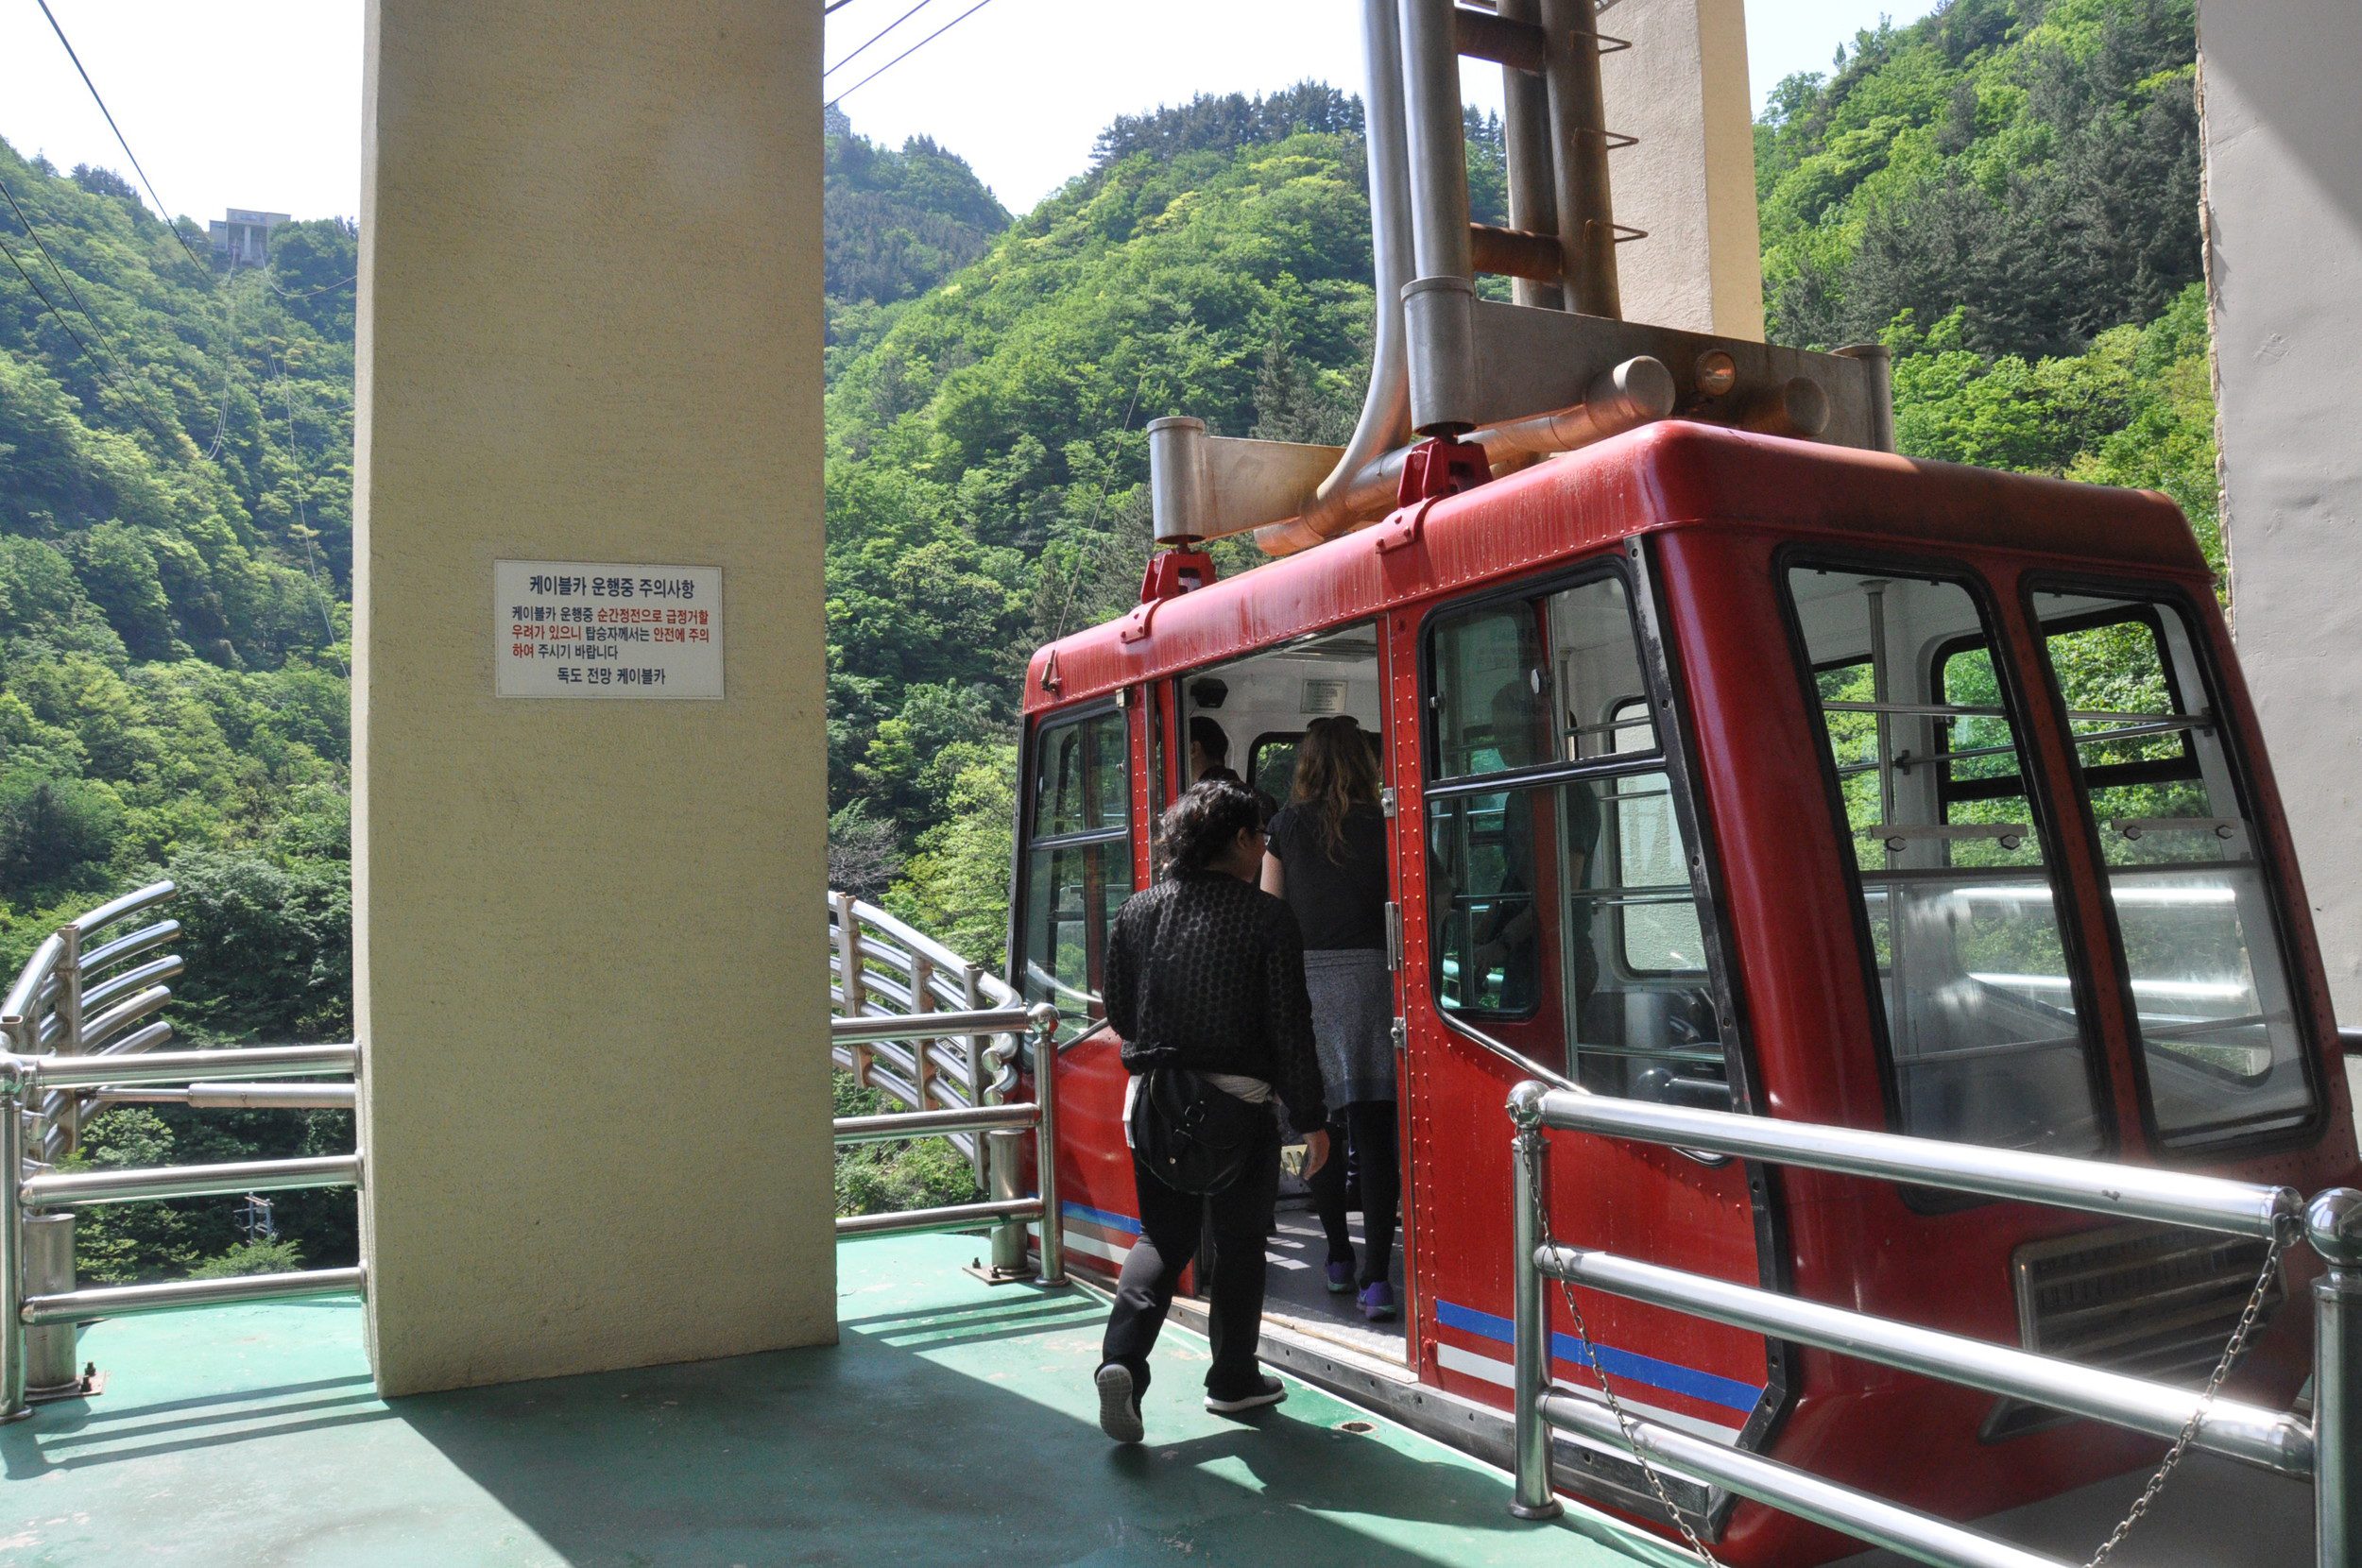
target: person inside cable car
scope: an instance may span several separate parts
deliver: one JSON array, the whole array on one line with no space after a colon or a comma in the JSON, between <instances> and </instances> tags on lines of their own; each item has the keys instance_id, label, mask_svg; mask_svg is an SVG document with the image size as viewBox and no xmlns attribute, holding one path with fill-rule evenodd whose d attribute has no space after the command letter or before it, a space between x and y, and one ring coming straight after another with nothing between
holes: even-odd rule
<instances>
[{"instance_id":1,"label":"person inside cable car","mask_svg":"<svg viewBox=\"0 0 2362 1568\"><path fill-rule=\"evenodd\" d=\"M1191 782L1212 779L1246 787L1257 802L1262 822L1267 825L1280 805L1265 791L1248 784L1229 764L1230 741L1219 722L1202 713L1189 719L1189 764Z\"/></svg>"},{"instance_id":2,"label":"person inside cable car","mask_svg":"<svg viewBox=\"0 0 2362 1568\"><path fill-rule=\"evenodd\" d=\"M1285 1387L1259 1370L1257 1357L1280 1163L1275 1100L1308 1145L1307 1175L1316 1174L1327 1156L1326 1114L1305 981L1302 935L1286 903L1258 890L1264 841L1254 796L1237 783L1213 778L1196 783L1159 820L1156 841L1166 876L1124 903L1107 935L1103 991L1106 1020L1121 1043L1121 1062L1129 1076L1124 1116L1142 1234L1123 1262L1095 1377L1103 1431L1121 1443L1143 1440L1140 1400L1150 1382L1149 1358L1183 1273L1209 1236L1212 1253L1205 1407L1224 1415L1279 1402Z\"/></svg>"},{"instance_id":3,"label":"person inside cable car","mask_svg":"<svg viewBox=\"0 0 2362 1568\"><path fill-rule=\"evenodd\" d=\"M1499 874L1495 887L1467 889L1483 899L1469 956L1471 996L1481 993L1494 970L1500 971L1500 989L1492 1005L1502 1013L1523 1013L1536 1001L1540 981L1533 813L1544 797L1525 793L1480 796L1470 804L1473 820L1490 826L1498 840ZM1472 759L1473 773L1498 773L1527 767L1548 758L1537 738L1540 702L1529 676L1500 685L1491 701L1492 739ZM1577 784L1563 791L1568 812L1562 855L1566 886L1583 889L1600 825L1598 802L1588 787ZM1577 896L1570 911L1577 1008L1597 988L1598 956L1589 938L1590 899Z\"/></svg>"},{"instance_id":4,"label":"person inside cable car","mask_svg":"<svg viewBox=\"0 0 2362 1568\"><path fill-rule=\"evenodd\" d=\"M1391 1277L1399 1183L1393 988L1386 963L1387 838L1374 749L1350 715L1315 719L1299 748L1289 804L1271 819L1261 875L1263 891L1285 899L1301 927L1316 1044L1331 1116L1332 1150L1342 1131L1351 1156L1332 1159L1311 1182L1315 1208L1326 1237L1326 1286L1334 1294L1354 1290L1363 1317L1380 1322L1398 1315ZM1364 1245L1358 1258L1347 1227L1348 1185L1357 1186L1364 1219Z\"/></svg>"}]
</instances>

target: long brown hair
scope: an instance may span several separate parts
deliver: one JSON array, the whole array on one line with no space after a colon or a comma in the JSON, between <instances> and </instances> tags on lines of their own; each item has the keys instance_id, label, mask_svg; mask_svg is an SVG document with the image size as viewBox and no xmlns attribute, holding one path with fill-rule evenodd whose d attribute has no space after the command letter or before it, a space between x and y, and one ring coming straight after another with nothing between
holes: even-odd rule
<instances>
[{"instance_id":1,"label":"long brown hair","mask_svg":"<svg viewBox=\"0 0 2362 1568\"><path fill-rule=\"evenodd\" d=\"M1292 803L1311 807L1328 858L1334 863L1343 853L1344 819L1355 806L1376 806L1379 798L1379 776L1376 758L1368 737L1350 714L1314 720L1299 748L1291 792Z\"/></svg>"}]
</instances>

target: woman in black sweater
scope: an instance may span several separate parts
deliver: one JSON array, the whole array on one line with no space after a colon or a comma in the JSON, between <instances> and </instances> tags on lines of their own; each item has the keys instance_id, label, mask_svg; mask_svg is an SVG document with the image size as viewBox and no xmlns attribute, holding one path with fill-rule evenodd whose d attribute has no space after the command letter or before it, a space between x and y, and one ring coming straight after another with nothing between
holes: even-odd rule
<instances>
[{"instance_id":1,"label":"woman in black sweater","mask_svg":"<svg viewBox=\"0 0 2362 1568\"><path fill-rule=\"evenodd\" d=\"M1209 1196L1177 1191L1134 1155L1142 1235L1123 1264L1096 1375L1103 1430L1121 1442L1141 1441L1140 1398L1149 1384L1149 1358L1182 1273L1209 1231L1213 1254L1208 1320L1213 1357L1206 1381L1206 1408L1226 1414L1279 1402L1283 1385L1260 1372L1256 1357L1278 1175L1279 1133L1270 1103L1284 1102L1291 1126L1307 1134L1312 1169L1326 1157L1326 1114L1306 990L1301 935L1286 904L1258 890L1264 844L1256 800L1237 783L1211 779L1193 786L1159 823L1158 843L1168 876L1123 905L1108 937L1104 981L1104 1011L1137 1090L1150 1068L1176 1067L1199 1074L1212 1091L1262 1107L1253 1157L1233 1183Z\"/></svg>"}]
</instances>

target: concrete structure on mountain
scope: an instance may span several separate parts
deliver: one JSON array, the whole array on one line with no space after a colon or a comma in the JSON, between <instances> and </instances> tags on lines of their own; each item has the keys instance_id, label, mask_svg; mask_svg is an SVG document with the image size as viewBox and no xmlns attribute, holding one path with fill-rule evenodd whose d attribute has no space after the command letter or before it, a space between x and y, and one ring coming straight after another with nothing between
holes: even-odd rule
<instances>
[{"instance_id":1,"label":"concrete structure on mountain","mask_svg":"<svg viewBox=\"0 0 2362 1568\"><path fill-rule=\"evenodd\" d=\"M554 1L373 0L368 10L356 414L353 842L368 1321L376 1384L385 1395L827 1342L835 1334L830 1108L820 895L823 889L820 8L748 0L625 0L590 9ZM572 647L629 656L541 661L514 651ZM547 664L549 696L506 695Z\"/></svg>"},{"instance_id":2,"label":"concrete structure on mountain","mask_svg":"<svg viewBox=\"0 0 2362 1568\"><path fill-rule=\"evenodd\" d=\"M2213 319L2223 514L2234 632L2286 806L2340 1017L2362 1022L2362 597L2354 584L2362 554L2362 443L2343 390L2362 327L2362 102L2352 90L2352 64L2362 56L2362 11L2349 0L2280 0L2268 22L2228 0L2212 0L2199 9L2207 278Z\"/></svg>"},{"instance_id":3,"label":"concrete structure on mountain","mask_svg":"<svg viewBox=\"0 0 2362 1568\"><path fill-rule=\"evenodd\" d=\"M267 263L269 237L276 228L292 220L288 213L228 208L225 217L208 224L212 249L216 256L225 258L237 266L258 266Z\"/></svg>"}]
</instances>

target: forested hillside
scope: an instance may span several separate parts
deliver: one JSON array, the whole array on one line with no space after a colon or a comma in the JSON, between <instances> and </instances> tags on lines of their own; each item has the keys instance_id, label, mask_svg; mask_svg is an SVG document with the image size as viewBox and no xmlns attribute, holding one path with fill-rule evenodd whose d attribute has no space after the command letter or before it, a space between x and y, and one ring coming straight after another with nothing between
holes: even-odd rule
<instances>
[{"instance_id":1,"label":"forested hillside","mask_svg":"<svg viewBox=\"0 0 2362 1568\"><path fill-rule=\"evenodd\" d=\"M1 240L14 264L0 266L0 943L10 963L60 917L168 868L192 887L192 938L253 951L275 968L274 983L233 997L253 962L215 963L191 975L180 1026L193 1034L347 1031L347 698L353 231L334 220L282 228L269 271L217 271L197 231L194 259L111 173L84 169L64 177L0 145Z\"/></svg>"},{"instance_id":2,"label":"forested hillside","mask_svg":"<svg viewBox=\"0 0 2362 1568\"><path fill-rule=\"evenodd\" d=\"M335 220L282 228L267 271L217 269L194 225L177 237L111 172L83 168L65 176L0 144L0 954L9 970L63 917L162 874L180 880L188 964L171 1016L186 1042L350 1037L348 656L354 231ZM139 1205L87 1214L77 1234L84 1278L124 1279L196 1266L242 1270L351 1258L354 1243L351 1198L302 1192L280 1202L281 1244L242 1245L229 1204ZM121 1111L93 1120L83 1150L94 1162L142 1164L318 1152L351 1147L350 1113L254 1113L195 1118L171 1109Z\"/></svg>"},{"instance_id":3,"label":"forested hillside","mask_svg":"<svg viewBox=\"0 0 2362 1568\"><path fill-rule=\"evenodd\" d=\"M833 366L845 347L867 344L892 320L894 306L923 294L978 257L1011 220L1008 213L963 161L926 138L911 138L898 153L859 135L843 111L832 104L826 110L824 245L829 344Z\"/></svg>"},{"instance_id":4,"label":"forested hillside","mask_svg":"<svg viewBox=\"0 0 2362 1568\"><path fill-rule=\"evenodd\" d=\"M1774 338L1816 347L1879 338L1897 349L1898 436L1913 454L2162 489L2176 498L2218 558L2208 338L2200 283L2194 15L2191 0L1954 0L1917 25L1861 33L1840 51L1833 74L1782 82L1755 135L1770 330Z\"/></svg>"}]
</instances>

